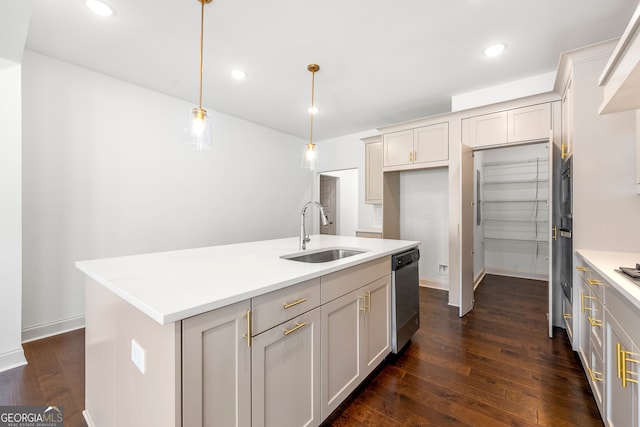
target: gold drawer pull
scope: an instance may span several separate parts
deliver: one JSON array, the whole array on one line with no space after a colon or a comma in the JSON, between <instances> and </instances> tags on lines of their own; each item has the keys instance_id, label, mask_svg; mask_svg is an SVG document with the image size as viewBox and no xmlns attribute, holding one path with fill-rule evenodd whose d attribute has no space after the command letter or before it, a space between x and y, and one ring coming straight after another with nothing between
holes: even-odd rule
<instances>
[{"instance_id":1,"label":"gold drawer pull","mask_svg":"<svg viewBox=\"0 0 640 427\"><path fill-rule=\"evenodd\" d=\"M591 325L591 326L596 327L601 327L602 325L602 321L595 319L590 316L588 316L588 320Z\"/></svg>"},{"instance_id":2,"label":"gold drawer pull","mask_svg":"<svg viewBox=\"0 0 640 427\"><path fill-rule=\"evenodd\" d=\"M585 272L590 271L587 268L579 266L578 267L577 265L576 270L581 272Z\"/></svg>"},{"instance_id":3,"label":"gold drawer pull","mask_svg":"<svg viewBox=\"0 0 640 427\"><path fill-rule=\"evenodd\" d=\"M603 282L599 280L593 279L587 279L587 282L591 285L603 285Z\"/></svg>"},{"instance_id":4,"label":"gold drawer pull","mask_svg":"<svg viewBox=\"0 0 640 427\"><path fill-rule=\"evenodd\" d=\"M287 309L302 303L307 301L307 298L300 298L295 301L290 303L284 304L284 309Z\"/></svg>"},{"instance_id":5,"label":"gold drawer pull","mask_svg":"<svg viewBox=\"0 0 640 427\"><path fill-rule=\"evenodd\" d=\"M594 381L602 381L602 373L595 371L590 368L586 368L588 369L588 372L593 382Z\"/></svg>"},{"instance_id":6,"label":"gold drawer pull","mask_svg":"<svg viewBox=\"0 0 640 427\"><path fill-rule=\"evenodd\" d=\"M563 313L563 319L572 319L572 315L568 313Z\"/></svg>"},{"instance_id":7,"label":"gold drawer pull","mask_svg":"<svg viewBox=\"0 0 640 427\"><path fill-rule=\"evenodd\" d=\"M309 323L305 322L302 322L304 323L300 323L296 324L296 326L292 328L287 330L286 328L284 331L284 335L286 336L307 325Z\"/></svg>"},{"instance_id":8,"label":"gold drawer pull","mask_svg":"<svg viewBox=\"0 0 640 427\"><path fill-rule=\"evenodd\" d=\"M244 318L247 319L247 334L242 338L246 338L247 340L248 347L252 347L252 329L251 314L251 310L248 310Z\"/></svg>"},{"instance_id":9,"label":"gold drawer pull","mask_svg":"<svg viewBox=\"0 0 640 427\"><path fill-rule=\"evenodd\" d=\"M621 380L622 385L625 389L627 387L627 383L633 383L638 384L638 372L627 371L627 362L636 363L636 364L640 363L640 360L634 359L628 356L640 356L640 355L622 349L622 345L618 342L616 345L617 352L618 370L618 376ZM631 375L635 376L635 378L630 378Z\"/></svg>"},{"instance_id":10,"label":"gold drawer pull","mask_svg":"<svg viewBox=\"0 0 640 427\"><path fill-rule=\"evenodd\" d=\"M581 292L581 309L583 313L588 310L592 312L592 308L590 307L586 307L585 304L585 299L595 299L595 297L588 296Z\"/></svg>"}]
</instances>

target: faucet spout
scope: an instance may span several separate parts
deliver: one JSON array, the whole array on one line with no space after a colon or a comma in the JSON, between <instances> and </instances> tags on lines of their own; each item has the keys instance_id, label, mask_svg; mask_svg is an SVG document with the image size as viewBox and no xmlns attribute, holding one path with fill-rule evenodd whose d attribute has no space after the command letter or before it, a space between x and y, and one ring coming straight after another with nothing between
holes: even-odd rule
<instances>
[{"instance_id":1,"label":"faucet spout","mask_svg":"<svg viewBox=\"0 0 640 427\"><path fill-rule=\"evenodd\" d=\"M306 250L306 243L310 241L310 238L306 231L306 211L309 206L315 206L319 209L320 213L321 221L324 226L328 225L328 219L325 213L324 208L320 203L312 201L306 203L302 209L301 213L300 230L300 250Z\"/></svg>"}]
</instances>

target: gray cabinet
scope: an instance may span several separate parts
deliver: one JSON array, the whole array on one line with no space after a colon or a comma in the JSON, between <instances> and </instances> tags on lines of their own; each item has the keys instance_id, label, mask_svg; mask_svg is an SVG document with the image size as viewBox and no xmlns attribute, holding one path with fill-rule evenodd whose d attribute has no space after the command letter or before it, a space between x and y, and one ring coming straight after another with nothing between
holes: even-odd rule
<instances>
[{"instance_id":1,"label":"gray cabinet","mask_svg":"<svg viewBox=\"0 0 640 427\"><path fill-rule=\"evenodd\" d=\"M591 265L578 254L577 274L580 300L580 310L576 327L580 329L578 351L594 396L606 425L610 427L640 427L640 395L638 388L640 361L640 351L637 344L640 334L638 327L640 311Z\"/></svg>"},{"instance_id":2,"label":"gray cabinet","mask_svg":"<svg viewBox=\"0 0 640 427\"><path fill-rule=\"evenodd\" d=\"M320 391L320 309L316 308L280 325L272 328L254 337L252 347L252 427L308 426L320 425L321 419L319 395Z\"/></svg>"},{"instance_id":3,"label":"gray cabinet","mask_svg":"<svg viewBox=\"0 0 640 427\"><path fill-rule=\"evenodd\" d=\"M252 306L248 300L189 318L182 321L182 346L183 350L182 363L182 410L184 427L207 426L251 426L251 349L248 345L247 334L249 320L247 316Z\"/></svg>"},{"instance_id":4,"label":"gray cabinet","mask_svg":"<svg viewBox=\"0 0 640 427\"><path fill-rule=\"evenodd\" d=\"M551 126L551 110L549 102L540 104L466 118L462 120L462 143L472 148L538 140L549 139Z\"/></svg>"},{"instance_id":5,"label":"gray cabinet","mask_svg":"<svg viewBox=\"0 0 640 427\"><path fill-rule=\"evenodd\" d=\"M449 153L449 124L446 122L426 126L389 133L383 135L383 165L385 168L403 166L410 166L411 168L447 165Z\"/></svg>"},{"instance_id":6,"label":"gray cabinet","mask_svg":"<svg viewBox=\"0 0 640 427\"><path fill-rule=\"evenodd\" d=\"M364 139L365 145L365 203L372 204L382 204L383 169L383 145L381 136L377 136Z\"/></svg>"}]
</instances>

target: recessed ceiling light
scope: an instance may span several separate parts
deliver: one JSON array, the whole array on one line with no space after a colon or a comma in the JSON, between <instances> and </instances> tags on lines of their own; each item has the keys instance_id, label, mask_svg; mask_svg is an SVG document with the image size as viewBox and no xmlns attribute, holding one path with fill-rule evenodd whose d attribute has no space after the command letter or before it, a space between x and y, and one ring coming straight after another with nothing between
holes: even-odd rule
<instances>
[{"instance_id":1,"label":"recessed ceiling light","mask_svg":"<svg viewBox=\"0 0 640 427\"><path fill-rule=\"evenodd\" d=\"M503 44L495 44L491 46L490 46L483 51L484 55L488 57L495 57L499 55L503 52L507 45Z\"/></svg>"},{"instance_id":2,"label":"recessed ceiling light","mask_svg":"<svg viewBox=\"0 0 640 427\"><path fill-rule=\"evenodd\" d=\"M85 0L85 5L94 13L99 16L106 17L112 16L114 13L113 9L107 4L99 0Z\"/></svg>"},{"instance_id":3,"label":"recessed ceiling light","mask_svg":"<svg viewBox=\"0 0 640 427\"><path fill-rule=\"evenodd\" d=\"M319 110L318 109L318 108L314 106L315 107L310 107L308 110L309 113L312 114L317 114Z\"/></svg>"},{"instance_id":4,"label":"recessed ceiling light","mask_svg":"<svg viewBox=\"0 0 640 427\"><path fill-rule=\"evenodd\" d=\"M242 80L246 78L247 77L247 73L243 70L239 69L234 69L230 71L231 78L232 77L237 80Z\"/></svg>"}]
</instances>

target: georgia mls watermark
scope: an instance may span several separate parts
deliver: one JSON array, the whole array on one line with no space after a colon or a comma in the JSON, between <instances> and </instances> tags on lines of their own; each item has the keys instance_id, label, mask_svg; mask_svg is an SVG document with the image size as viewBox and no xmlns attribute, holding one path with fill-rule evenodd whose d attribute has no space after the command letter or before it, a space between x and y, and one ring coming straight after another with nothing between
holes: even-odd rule
<instances>
[{"instance_id":1,"label":"georgia mls watermark","mask_svg":"<svg viewBox=\"0 0 640 427\"><path fill-rule=\"evenodd\" d=\"M61 406L0 406L0 427L63 427L64 421L64 408Z\"/></svg>"}]
</instances>

